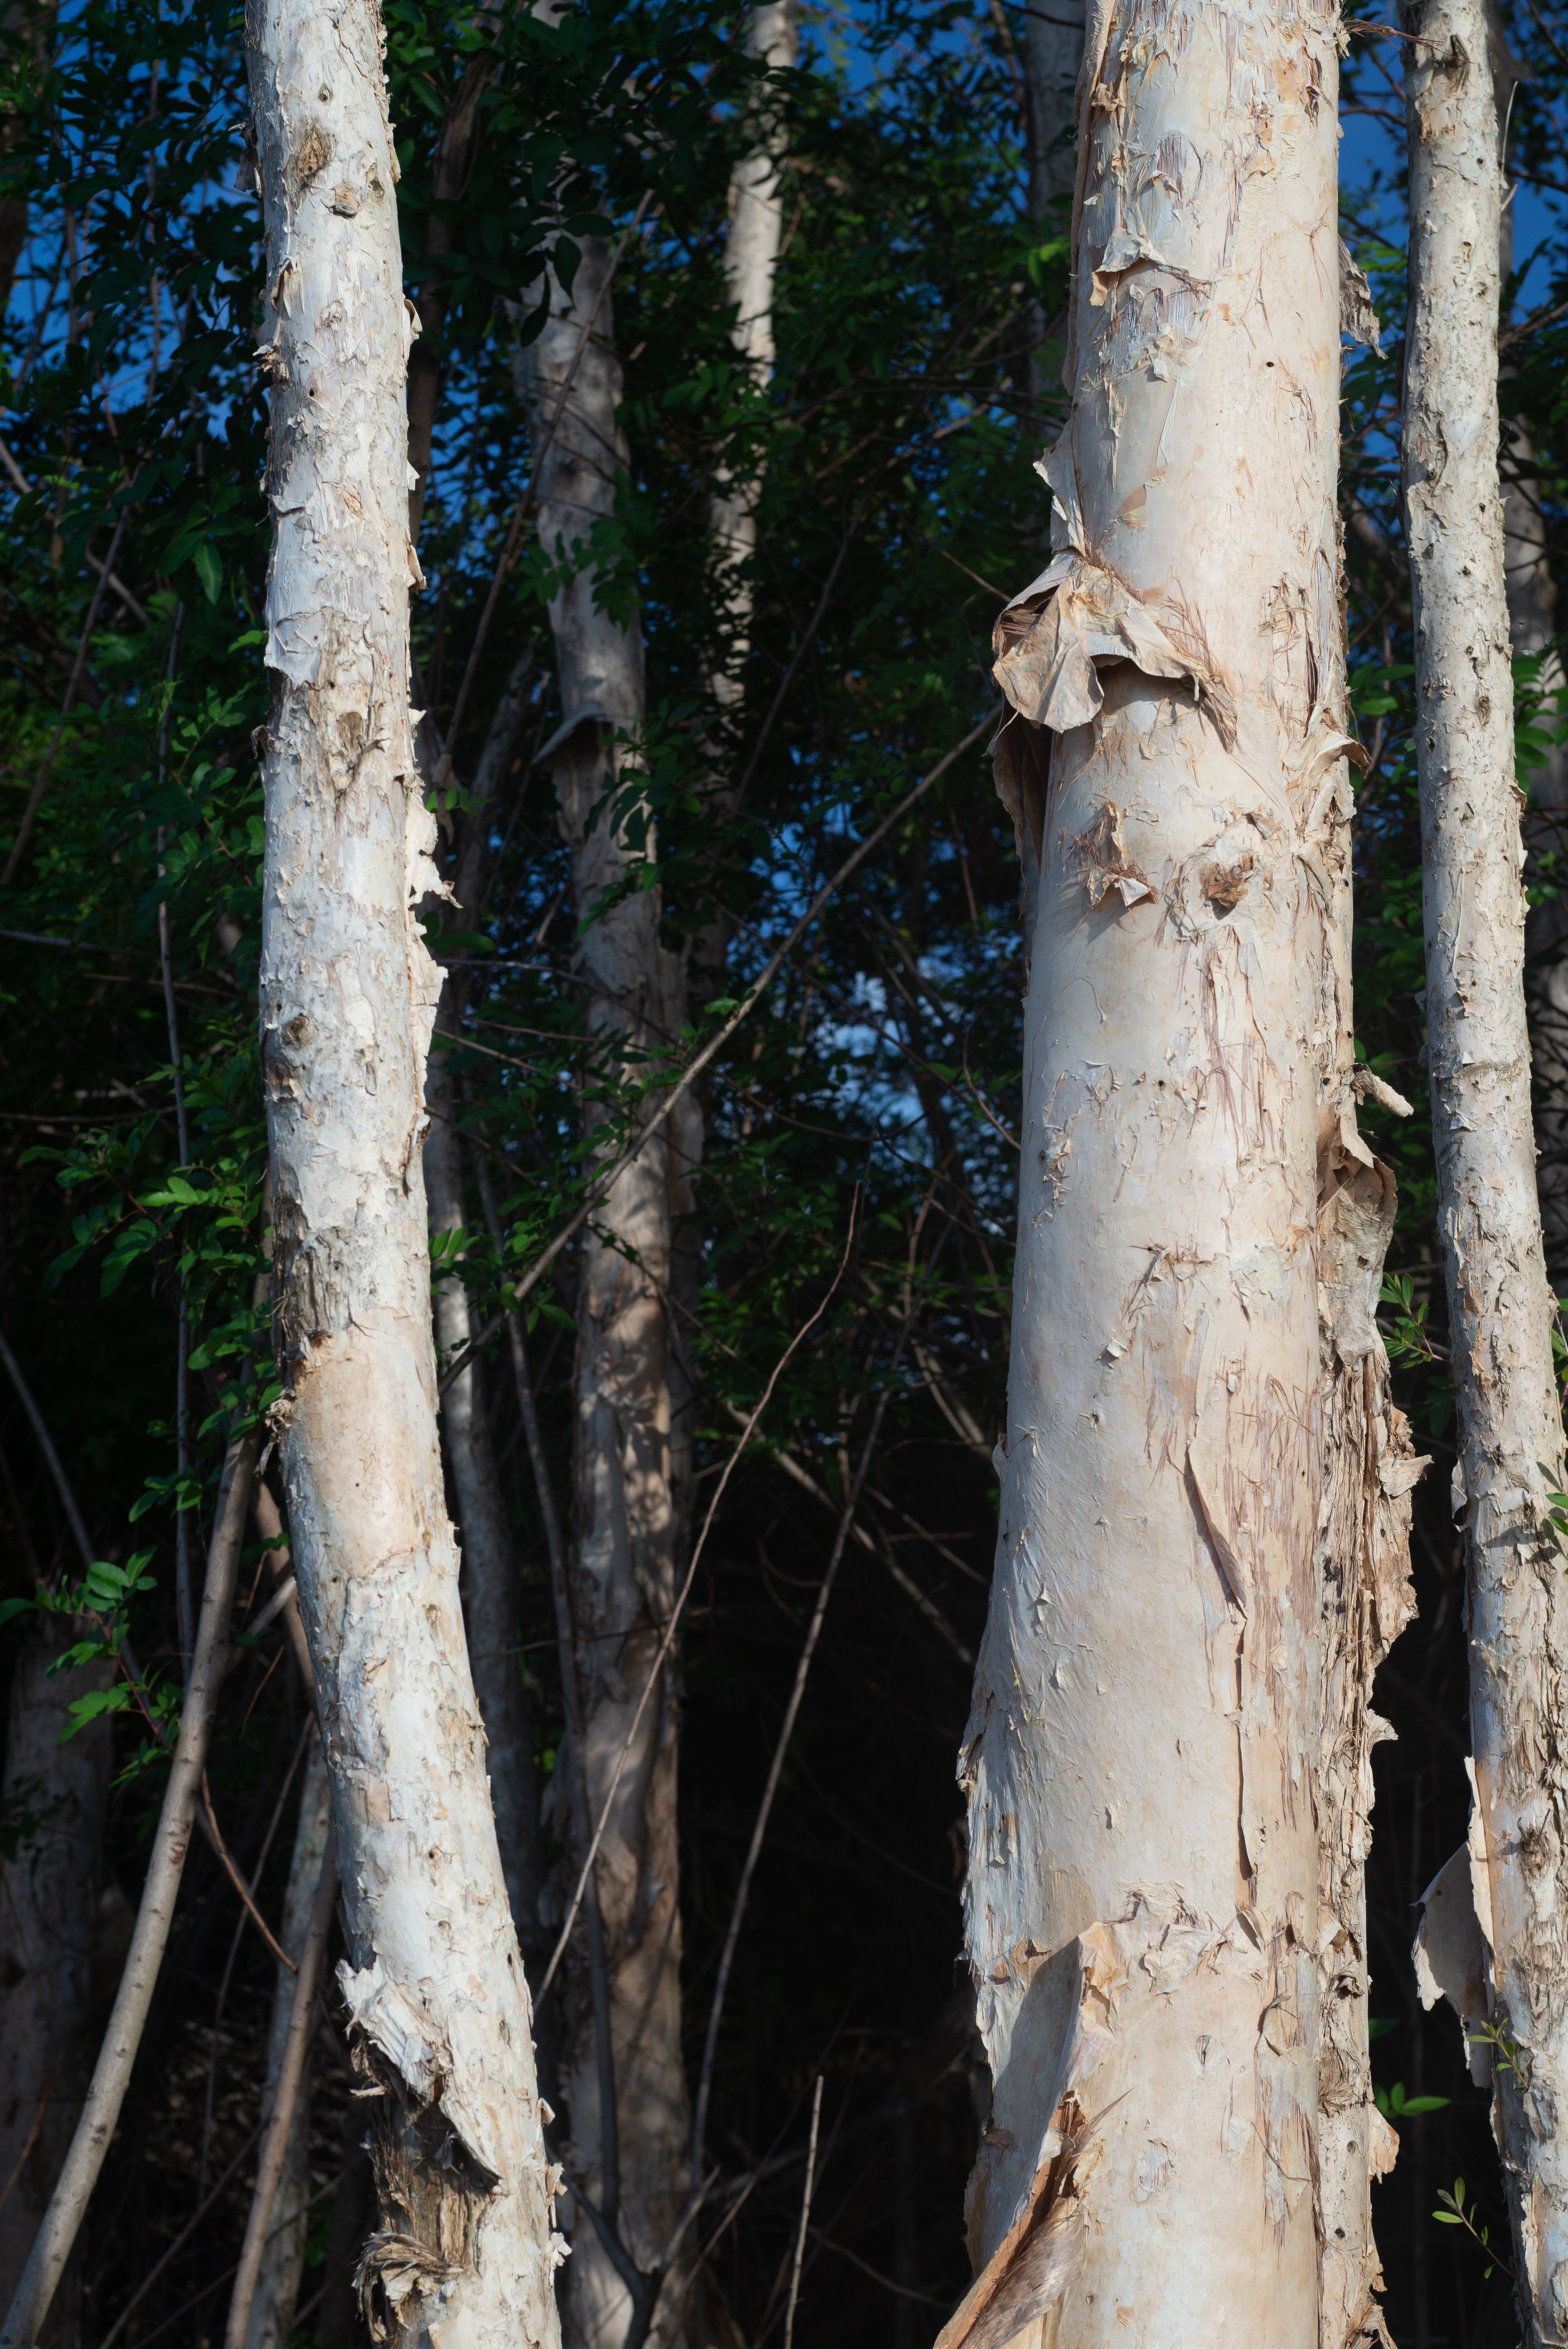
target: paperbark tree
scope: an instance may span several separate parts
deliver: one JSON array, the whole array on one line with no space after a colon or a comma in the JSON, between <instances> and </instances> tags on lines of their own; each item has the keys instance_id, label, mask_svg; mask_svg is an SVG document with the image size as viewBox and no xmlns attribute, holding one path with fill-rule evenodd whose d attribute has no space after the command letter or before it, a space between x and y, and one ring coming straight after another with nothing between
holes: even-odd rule
<instances>
[{"instance_id":1,"label":"paperbark tree","mask_svg":"<svg viewBox=\"0 0 1568 2349\"><path fill-rule=\"evenodd\" d=\"M756 136L731 172L724 273L727 302L736 310L731 337L738 356L758 390L767 388L776 358L772 292L783 232L782 133L776 90L765 85L752 121ZM748 650L754 588L751 568L756 554L758 477L752 470L738 480L725 468L708 510L722 603L729 624L727 655L713 682L721 707L734 707L742 696L741 672ZM799 43L795 0L769 0L750 12L747 43L748 54L770 73L795 66Z\"/></svg>"},{"instance_id":2,"label":"paperbark tree","mask_svg":"<svg viewBox=\"0 0 1568 2349\"><path fill-rule=\"evenodd\" d=\"M410 323L402 286L379 14L369 0L327 16L288 0L249 11L246 41L267 248L262 361L271 380L269 565L262 1022L276 1235L275 1333L284 1394L274 1414L294 1558L326 1744L349 1952L339 1976L366 2086L382 2220L361 2261L362 2286L390 2337L411 2344L449 2334L479 2344L554 2344L551 2200L532 2056L529 1999L506 1896L459 1601L457 1550L442 1493L420 1148L425 1063L440 982L411 910L436 880L408 717L408 591L418 576L407 530L405 388Z\"/></svg>"},{"instance_id":3,"label":"paperbark tree","mask_svg":"<svg viewBox=\"0 0 1568 2349\"><path fill-rule=\"evenodd\" d=\"M619 1088L639 1086L681 1030L685 995L678 962L660 947L658 892L634 889L606 912L600 902L635 865L625 822L595 811L634 776L645 702L640 622L603 607L591 531L611 518L628 450L617 416L622 387L603 243L588 239L569 293L552 272L550 316L524 357L522 379L538 449L554 426L539 468L540 538L569 574L550 608L563 719L539 756L552 771L581 936L574 967L593 1061L582 1091L583 1123L602 1156L615 1154L611 1125ZM596 1822L638 1706L674 1597L670 1381L671 1146L663 1124L612 1185L578 1248L571 1600L582 1699L583 1750L561 1766L586 1771L589 1818ZM606 2132L591 1988L580 1958L565 1969L558 2077L567 2133L563 2168L618 2226L625 2248L645 2272L660 2258L685 2199L690 2113L681 2053L676 1682L667 1665L620 1783L595 1867L608 1962L614 2127ZM592 2226L577 2218L566 2284L568 2337L619 2349L631 2313L630 2296ZM669 2344L682 2338L681 2294L667 2288L653 2337ZM573 1878L583 1858L568 1804L555 1817Z\"/></svg>"},{"instance_id":4,"label":"paperbark tree","mask_svg":"<svg viewBox=\"0 0 1568 2349\"><path fill-rule=\"evenodd\" d=\"M996 676L1013 709L996 742L997 781L1038 885L1030 894L1017 1272L996 1573L960 1773L971 1810L965 1926L995 2095L969 2196L975 2287L942 2335L943 2349L996 2349L1042 2316L1056 2349L1253 2338L1336 2344L1377 2331L1366 2180L1377 2141L1365 2058L1364 1856L1371 1670L1406 1609L1402 1548L1415 1466L1372 1323L1393 1187L1358 1133L1348 952L1350 785L1336 505L1339 358L1336 19L1328 9L1150 21L1136 0L1094 13L1079 92L1067 431L1041 467L1055 493L1052 564L1001 616ZM1322 1786L1347 1811L1319 1844Z\"/></svg>"},{"instance_id":5,"label":"paperbark tree","mask_svg":"<svg viewBox=\"0 0 1568 2349\"><path fill-rule=\"evenodd\" d=\"M751 140L731 171L724 272L727 304L733 307L732 345L757 398L766 394L775 364L774 285L784 232L784 129L778 89L764 82L750 115ZM755 452L740 470L722 463L707 512L721 637L718 659L707 680L722 720L713 755L707 802L716 820L729 820L738 806L748 661L751 651L761 466ZM671 1486L676 1551L689 1541L696 1491L696 1425L700 1387L694 1340L703 1274L703 1245L697 1203L711 1101L711 1083L704 1079L687 1092L669 1120L672 1179ZM695 930L686 950L684 992L694 1017L721 990L730 928L721 906L715 906ZM748 18L747 53L770 74L794 67L799 48L796 0L768 0Z\"/></svg>"},{"instance_id":6,"label":"paperbark tree","mask_svg":"<svg viewBox=\"0 0 1568 2349\"><path fill-rule=\"evenodd\" d=\"M17 1840L15 1858L0 1861L0 2184L9 2189L0 2228L0 2304L8 2308L71 2139L90 2062L91 1973L103 1873L102 1838L112 1763L110 1723L101 1718L62 1744L72 1699L105 1681L102 1666L51 1678L50 1670L75 1636L67 1618L41 1614L21 1645L12 1682L4 1782L5 1822Z\"/></svg>"},{"instance_id":7,"label":"paperbark tree","mask_svg":"<svg viewBox=\"0 0 1568 2349\"><path fill-rule=\"evenodd\" d=\"M245 2349L287 2349L307 2244L310 2185L311 2084L307 2054L306 2070L298 2091L245 2332ZM306 1936L330 1823L330 1791L325 1757L314 1735L304 1771L284 1909L281 1942L297 1967ZM273 2111L289 2039L296 1982L294 1970L279 1963L268 2037L263 2119Z\"/></svg>"},{"instance_id":8,"label":"paperbark tree","mask_svg":"<svg viewBox=\"0 0 1568 2349\"><path fill-rule=\"evenodd\" d=\"M1537 1110L1538 1183L1548 1275L1557 1294L1568 1284L1568 912L1561 895L1532 908L1526 918L1527 996ZM1563 670L1556 647L1557 596L1551 564L1533 437L1525 420L1517 418L1504 435L1501 472L1504 575L1512 654L1539 659L1543 722L1553 727L1563 716ZM1524 821L1525 847L1535 856L1568 847L1568 757L1559 742L1527 777L1533 803ZM1521 73L1495 6L1488 14L1501 163L1507 182L1507 126ZM1504 289L1514 266L1513 207L1505 187L1500 208L1499 275Z\"/></svg>"},{"instance_id":9,"label":"paperbark tree","mask_svg":"<svg viewBox=\"0 0 1568 2349\"><path fill-rule=\"evenodd\" d=\"M1493 2113L1514 2240L1521 2321L1532 2346L1561 2340L1568 2317L1568 2012L1563 1958L1568 1877L1562 1824L1565 1792L1563 1684L1568 1646L1563 1559L1549 1496L1563 1484L1563 1453L1535 1174L1523 962L1522 848L1513 773L1513 706L1498 450L1499 147L1486 16L1480 0L1418 0L1405 14L1410 203L1409 295L1401 460L1413 592L1430 1092L1460 1444L1455 1495L1464 1498L1474 1803L1467 1861L1439 1880L1451 1899L1468 1882L1483 1944L1477 1951L1489 2022L1453 1983L1470 2036L1491 2029L1505 2055L1493 2065Z\"/></svg>"}]
</instances>

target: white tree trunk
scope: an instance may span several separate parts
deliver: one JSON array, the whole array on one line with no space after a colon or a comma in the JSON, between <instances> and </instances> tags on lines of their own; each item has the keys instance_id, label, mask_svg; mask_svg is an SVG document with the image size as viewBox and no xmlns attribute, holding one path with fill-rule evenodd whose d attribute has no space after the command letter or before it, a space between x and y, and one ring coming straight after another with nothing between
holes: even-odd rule
<instances>
[{"instance_id":1,"label":"white tree trunk","mask_svg":"<svg viewBox=\"0 0 1568 2349\"><path fill-rule=\"evenodd\" d=\"M262 354L273 384L268 495L275 521L269 581L262 1019L276 1231L275 1327L284 1395L275 1413L294 1551L327 1749L350 1955L340 1975L370 2098L382 2222L361 2267L366 2291L397 2341L503 2349L556 2341L549 2189L531 2041L531 2012L500 1866L458 1594L458 1557L441 1487L421 1159L424 1067L439 983L410 910L435 881L408 711L407 588L418 576L407 536L405 381L410 316L402 294L392 148L375 0L325 15L294 0L253 0L245 28L268 249Z\"/></svg>"},{"instance_id":2,"label":"white tree trunk","mask_svg":"<svg viewBox=\"0 0 1568 2349\"><path fill-rule=\"evenodd\" d=\"M1522 2319L1532 2345L1561 2339L1568 2318L1568 2003L1563 1994L1568 1886L1562 1819L1568 1791L1563 1687L1568 1648L1562 1554L1549 1521L1549 1493L1563 1485L1563 1455L1536 1186L1522 960L1524 921L1501 498L1498 472L1497 319L1501 173L1486 16L1480 0L1423 0L1406 17L1411 235L1402 464L1413 590L1431 1102L1464 1488L1476 1813L1470 1840L1476 1910L1487 1944L1491 2022L1516 2053L1495 2067L1494 2116L1511 2209Z\"/></svg>"},{"instance_id":3,"label":"white tree trunk","mask_svg":"<svg viewBox=\"0 0 1568 2349\"><path fill-rule=\"evenodd\" d=\"M102 1838L112 1761L110 1723L102 1718L62 1745L71 1700L108 1682L103 1666L48 1678L48 1670L75 1636L68 1618L39 1615L22 1642L12 1682L4 1782L5 1806L14 1828L28 1815L36 1824L22 1838L15 1861L0 1863L0 2187L10 2186L0 2219L0 2306L8 2308L71 2140L91 2062L91 1971L103 1872Z\"/></svg>"},{"instance_id":4,"label":"white tree trunk","mask_svg":"<svg viewBox=\"0 0 1568 2349\"><path fill-rule=\"evenodd\" d=\"M630 1729L674 1596L670 1402L671 1149L663 1125L614 1185L579 1248L571 1595L578 1652L589 1814L595 1822ZM690 2116L681 2054L676 1687L667 1669L621 1781L596 1867L607 1953L619 2161L607 2163L592 2000L581 1956L566 1970L559 2077L568 2135L564 2168L619 2224L624 2243L645 2271L660 2257L685 2198ZM591 315L594 323L541 470L540 529L544 549L572 564L572 577L551 605L563 721L542 755L553 773L580 923L635 860L624 827L589 820L606 792L634 773L645 706L643 644L635 614L624 625L594 604L595 569L585 545L594 521L611 516L627 448L615 417L622 388L603 243L586 240L570 297L552 275L551 317L523 357L537 444L551 426ZM658 894L637 890L592 923L576 948L575 975L597 1060L583 1092L587 1132L603 1133L607 1111L591 1094L621 1079L637 1082L681 1029L679 968L660 949ZM631 2300L586 2218L575 2213L567 2287L568 2336L595 2349L620 2349ZM668 2344L682 2338L681 2293L666 2291L653 2337ZM555 1815L573 1870L581 1864L567 1803Z\"/></svg>"},{"instance_id":5,"label":"white tree trunk","mask_svg":"<svg viewBox=\"0 0 1568 2349\"><path fill-rule=\"evenodd\" d=\"M1380 1177L1356 1128L1349 975L1342 932L1350 814L1336 509L1339 362L1335 19L1329 10L1173 17L1155 39L1133 0L1093 12L1081 95L1068 431L1044 465L1057 497L1056 560L999 624L997 677L1016 710L998 740L998 783L1041 867L1025 1027L1025 1123L1013 1345L995 1582L960 1774L971 1800L966 1930L995 2094L969 2198L976 2285L942 2337L946 2349L997 2349L1037 2318L1059 2349L1179 2349L1231 2339L1317 2349L1320 1956L1359 1943L1359 1920L1320 1912L1317 1795L1323 1720L1318 1546L1330 1537L1324 1361L1366 1364L1377 1268L1355 1263L1320 1334L1319 1273L1339 1263L1336 1198Z\"/></svg>"},{"instance_id":6,"label":"white tree trunk","mask_svg":"<svg viewBox=\"0 0 1568 2349\"><path fill-rule=\"evenodd\" d=\"M476 1690L486 1735L491 1797L508 1893L526 1966L536 1972L548 1959L550 1936L539 1911L543 1878L531 1729L520 1669L517 1616L518 1578L511 1536L477 1362L469 1361L450 1383L442 1400L442 1421L456 1495L464 1609ZM451 1080L438 1056L427 1069L427 1101L431 1121L423 1149L431 1226L438 1233L461 1230L465 1224L461 1149ZM436 1283L434 1298L435 1333L440 1354L449 1360L467 1349L473 1334L467 1295L460 1276L454 1272Z\"/></svg>"},{"instance_id":7,"label":"white tree trunk","mask_svg":"<svg viewBox=\"0 0 1568 2349\"><path fill-rule=\"evenodd\" d=\"M737 312L731 336L737 355L759 391L771 380L775 356L773 286L783 233L782 136L774 93L765 92L758 107L756 143L737 162L730 179L724 272L727 301ZM725 659L713 683L721 706L732 707L741 699L741 670L748 649L754 586L750 569L757 545L756 507L760 481L754 472L737 481L722 468L708 513L721 593L731 632ZM796 0L766 0L750 11L747 42L748 55L772 71L794 67L799 45Z\"/></svg>"},{"instance_id":8,"label":"white tree trunk","mask_svg":"<svg viewBox=\"0 0 1568 2349\"><path fill-rule=\"evenodd\" d=\"M308 2054L288 2137L245 2332L245 2349L287 2349L307 2244L310 2189L311 2077ZM313 1736L305 1767L285 1897L281 1940L296 1965L305 1940L330 1822L330 1792L326 1764L318 1741ZM291 1969L279 1963L269 2029L263 2118L272 2112L289 2038L296 1977Z\"/></svg>"},{"instance_id":9,"label":"white tree trunk","mask_svg":"<svg viewBox=\"0 0 1568 2349\"><path fill-rule=\"evenodd\" d=\"M1556 1294L1568 1286L1568 903L1562 894L1530 911L1526 918L1527 995L1537 1112L1538 1185L1548 1274ZM1551 566L1534 447L1529 429L1520 421L1508 433L1502 465L1504 576L1512 651L1516 657L1545 655L1539 682L1546 698L1541 722L1555 726L1563 713L1563 670L1555 647L1557 594ZM1568 756L1558 743L1527 777L1534 805L1525 821L1526 851L1537 854L1568 848ZM1519 68L1495 10L1488 11L1499 142L1504 139ZM1500 212L1500 279L1505 284L1514 265L1513 208L1505 187Z\"/></svg>"}]
</instances>

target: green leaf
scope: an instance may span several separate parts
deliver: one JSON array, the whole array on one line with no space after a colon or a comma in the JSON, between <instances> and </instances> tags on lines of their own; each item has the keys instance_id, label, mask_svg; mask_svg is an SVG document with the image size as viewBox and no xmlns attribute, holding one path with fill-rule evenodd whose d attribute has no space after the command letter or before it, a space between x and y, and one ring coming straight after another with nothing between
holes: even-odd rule
<instances>
[{"instance_id":1,"label":"green leaf","mask_svg":"<svg viewBox=\"0 0 1568 2349\"><path fill-rule=\"evenodd\" d=\"M0 1630L24 1613L36 1610L36 1600L31 1598L11 1598L0 1602Z\"/></svg>"},{"instance_id":2,"label":"green leaf","mask_svg":"<svg viewBox=\"0 0 1568 2349\"><path fill-rule=\"evenodd\" d=\"M134 1692L128 1684L121 1682L111 1689L93 1692L73 1701L70 1707L70 1719L59 1740L62 1744L102 1716L131 1710L135 1702Z\"/></svg>"},{"instance_id":3,"label":"green leaf","mask_svg":"<svg viewBox=\"0 0 1568 2349\"><path fill-rule=\"evenodd\" d=\"M1454 2212L1439 2209L1430 2214L1439 2223L1460 2225L1464 2221Z\"/></svg>"},{"instance_id":4,"label":"green leaf","mask_svg":"<svg viewBox=\"0 0 1568 2349\"><path fill-rule=\"evenodd\" d=\"M217 553L209 541L201 540L193 550L192 560L209 603L216 605L222 584L222 566Z\"/></svg>"}]
</instances>

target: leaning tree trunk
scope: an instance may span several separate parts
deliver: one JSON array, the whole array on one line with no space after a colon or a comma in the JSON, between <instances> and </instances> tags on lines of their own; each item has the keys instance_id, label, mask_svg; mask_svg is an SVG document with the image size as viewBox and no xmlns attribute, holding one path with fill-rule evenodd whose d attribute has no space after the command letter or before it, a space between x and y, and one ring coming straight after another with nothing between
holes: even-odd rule
<instances>
[{"instance_id":1,"label":"leaning tree trunk","mask_svg":"<svg viewBox=\"0 0 1568 2349\"><path fill-rule=\"evenodd\" d=\"M307 2246L310 2194L311 2077L308 2054L297 2095L245 2331L245 2349L287 2349ZM296 1966L306 1938L330 1823L330 1791L325 1761L317 1740L313 1736L304 1773L284 1909L282 1944ZM277 1967L268 2039L263 2117L271 2116L289 2042L295 1986L295 1971L281 1963Z\"/></svg>"},{"instance_id":2,"label":"leaning tree trunk","mask_svg":"<svg viewBox=\"0 0 1568 2349\"><path fill-rule=\"evenodd\" d=\"M1410 213L1409 288L1402 459L1413 595L1430 1089L1466 1518L1474 1807L1467 1874L1482 1936L1490 2024L1509 2051L1493 2067L1493 2112L1513 2233L1522 2319L1531 2348L1561 2339L1568 2321L1568 1868L1563 1837L1568 1627L1561 1546L1549 1513L1564 1465L1533 1154L1523 960L1522 849L1513 774L1513 710L1498 451L1497 331L1501 174L1486 16L1480 0L1423 0L1406 16Z\"/></svg>"},{"instance_id":3,"label":"leaning tree trunk","mask_svg":"<svg viewBox=\"0 0 1568 2349\"><path fill-rule=\"evenodd\" d=\"M624 625L598 605L587 539L593 522L612 516L627 446L616 419L622 387L603 243L586 239L570 297L552 275L550 318L525 358L535 436L555 429L541 469L540 532L546 551L564 560L572 575L551 606L563 720L541 756L552 770L580 925L574 977L593 1059L583 1090L584 1124L600 1154L614 1154L609 1092L645 1081L649 1065L679 1034L683 1014L677 967L660 948L658 893L634 889L606 913L599 902L639 861L624 821L592 820L604 794L634 778L645 706L643 643L634 615ZM586 1767L588 1816L596 1822L650 1672L674 1597L670 1439L671 1152L663 1125L615 1182L586 1230L579 1253L571 1595L583 1722L583 1754L563 1756L565 1768ZM624 2246L645 2272L661 2255L685 2198L689 2110L681 2051L676 1684L667 1665L620 1783L596 1865L608 1964L615 2123L606 2137L587 1961L574 1957L565 1984L558 2075L567 2128L566 2172L607 2216L617 2212ZM619 2347L627 2327L630 2298L590 2222L577 2217L566 2283L571 2325L584 2344ZM665 2344L682 2338L681 2293L667 2288L656 2334ZM573 1878L583 1859L568 1804L556 1817Z\"/></svg>"},{"instance_id":4,"label":"leaning tree trunk","mask_svg":"<svg viewBox=\"0 0 1568 2349\"><path fill-rule=\"evenodd\" d=\"M1025 1116L1012 1358L995 1582L960 1772L971 1806L966 1932L995 2087L968 2206L977 2282L942 2341L995 2349L1042 2315L1058 2349L1252 2340L1317 2349L1320 1957L1366 1979L1358 1918L1322 1912L1316 1783L1324 1759L1319 1554L1348 1464L1324 1453L1352 1439L1328 1409L1324 1355L1358 1416L1377 1408L1376 1268L1344 1251L1357 1215L1376 1247L1386 1217L1383 1179L1357 1132L1345 912L1349 808L1336 508L1339 361L1335 14L1326 7L1150 20L1141 0L1116 0L1095 16L1081 88L1068 430L1045 464L1056 497L1055 560L999 623L997 678L1014 708L997 740L998 783L1040 868L1025 1024ZM1319 1331L1319 1271L1342 1289Z\"/></svg>"},{"instance_id":5,"label":"leaning tree trunk","mask_svg":"<svg viewBox=\"0 0 1568 2349\"><path fill-rule=\"evenodd\" d=\"M50 1677L50 1668L70 1645L74 1631L67 1617L40 1615L22 1643L12 1682L4 1785L6 1820L18 1839L15 1859L0 1861L0 2183L10 2190L0 2221L0 2307L8 2308L69 2147L91 2064L91 1972L103 1868L102 1840L112 1762L110 1722L102 1718L61 1744L72 1700L106 1681L103 1666Z\"/></svg>"},{"instance_id":6,"label":"leaning tree trunk","mask_svg":"<svg viewBox=\"0 0 1568 2349\"><path fill-rule=\"evenodd\" d=\"M459 1602L457 1551L442 1494L421 1158L424 1068L439 984L411 909L435 878L409 726L407 590L418 575L407 533L405 385L409 324L401 283L392 148L375 0L354 0L329 17L294 0L256 1L245 27L268 249L262 353L273 387L268 494L275 521L268 613L262 1029L274 1196L276 1342L284 1395L273 1414L288 1495L291 1537L327 1747L350 1956L339 1975L367 2089L382 2220L360 2270L377 2319L400 2343L443 2337L499 2348L556 2342L551 2201L532 2056L530 2002L507 1901Z\"/></svg>"}]
</instances>

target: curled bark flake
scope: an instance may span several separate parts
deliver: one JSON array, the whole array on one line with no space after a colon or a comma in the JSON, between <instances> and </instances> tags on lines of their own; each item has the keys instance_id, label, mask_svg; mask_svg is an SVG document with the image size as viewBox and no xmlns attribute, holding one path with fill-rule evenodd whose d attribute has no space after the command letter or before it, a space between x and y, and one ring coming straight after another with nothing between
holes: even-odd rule
<instances>
[{"instance_id":1,"label":"curled bark flake","mask_svg":"<svg viewBox=\"0 0 1568 2349\"><path fill-rule=\"evenodd\" d=\"M1150 677L1189 681L1228 750L1235 743L1234 699L1212 666L1202 627L1191 609L1173 597L1162 599L1159 616L1113 571L1068 548L1004 611L994 633L994 677L1009 703L1026 719L1059 734L1090 722L1104 707L1099 664L1127 660Z\"/></svg>"},{"instance_id":2,"label":"curled bark flake","mask_svg":"<svg viewBox=\"0 0 1568 2349\"><path fill-rule=\"evenodd\" d=\"M1115 802L1106 802L1094 823L1069 843L1069 855L1080 869L1089 905L1097 908L1109 890L1118 891L1126 908L1157 895L1152 884L1128 857L1120 812Z\"/></svg>"},{"instance_id":3,"label":"curled bark flake","mask_svg":"<svg viewBox=\"0 0 1568 2349\"><path fill-rule=\"evenodd\" d=\"M1382 355L1380 322L1375 313L1369 283L1342 237L1339 243L1340 331L1358 345Z\"/></svg>"},{"instance_id":4,"label":"curled bark flake","mask_svg":"<svg viewBox=\"0 0 1568 2349\"><path fill-rule=\"evenodd\" d=\"M1491 2049L1483 2033L1487 2020L1488 1947L1477 1914L1472 1888L1471 1855L1468 1843L1454 1853L1420 1896L1422 1915L1411 1952L1421 2004L1429 2013L1440 1998L1448 2001L1459 2019L1474 2085L1489 2085L1491 2068Z\"/></svg>"}]
</instances>

